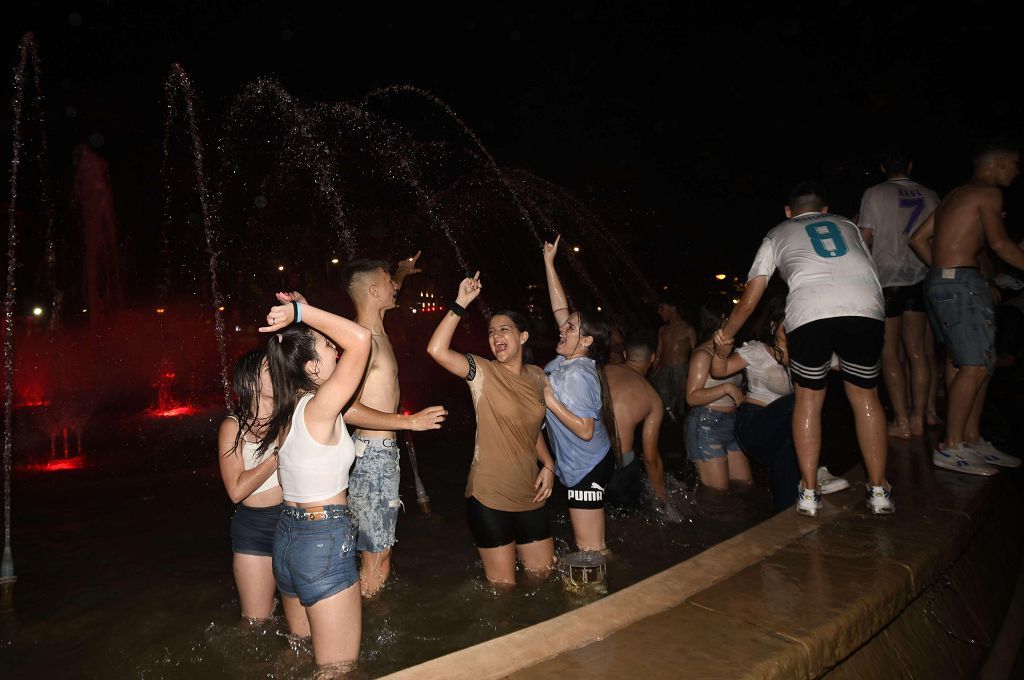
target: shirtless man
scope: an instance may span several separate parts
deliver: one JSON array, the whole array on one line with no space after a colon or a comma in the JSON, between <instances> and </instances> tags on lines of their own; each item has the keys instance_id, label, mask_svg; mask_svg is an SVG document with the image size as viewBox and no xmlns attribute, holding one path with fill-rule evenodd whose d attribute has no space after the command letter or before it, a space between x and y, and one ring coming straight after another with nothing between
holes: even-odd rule
<instances>
[{"instance_id":1,"label":"shirtless man","mask_svg":"<svg viewBox=\"0 0 1024 680\"><path fill-rule=\"evenodd\" d=\"M361 553L360 581L363 597L372 597L382 588L390 574L390 561L400 503L399 494L399 451L395 437L396 430L422 431L440 428L447 415L443 406L432 406L412 415L397 414L400 392L397 362L393 348L383 326L384 314L396 306L397 295L406 276L420 272L416 265L421 253L401 261L392 277L389 263L381 260L356 260L347 265L342 275L342 283L356 307L356 321L372 332L371 353L366 375L353 403L344 414L344 421L353 432L357 457L349 479L349 503L359 525L357 548ZM304 302L300 294L294 292L277 296L283 301L294 299Z\"/></svg>"},{"instance_id":2,"label":"shirtless man","mask_svg":"<svg viewBox=\"0 0 1024 680\"><path fill-rule=\"evenodd\" d=\"M606 492L606 499L613 504L637 505L642 488L638 461L634 453L635 429L642 423L642 455L648 478L658 499L663 503L667 500L664 482L664 469L658 446L658 439L664 411L662 400L644 376L655 358L654 348L650 339L643 334L631 333L625 342L624 362L617 365L608 364L605 368L622 455L621 467L616 470Z\"/></svg>"},{"instance_id":3,"label":"shirtless man","mask_svg":"<svg viewBox=\"0 0 1024 680\"><path fill-rule=\"evenodd\" d=\"M890 151L883 158L880 167L887 180L870 188L863 195L858 226L875 262L885 304L885 333L882 357L883 376L895 418L888 428L888 435L904 438L923 435L931 374L931 367L925 348L927 320L923 282L928 270L909 248L909 235L932 213L939 201L935 192L909 178L914 165L909 155L898 151ZM909 368L909 405L907 373L900 350L902 346Z\"/></svg>"},{"instance_id":4,"label":"shirtless man","mask_svg":"<svg viewBox=\"0 0 1024 680\"><path fill-rule=\"evenodd\" d=\"M881 287L871 257L856 225L845 218L829 214L824 189L813 182L802 182L791 193L784 211L788 219L768 232L753 262L744 293L724 325L715 335L715 345L728 345L758 305L776 269L788 286L784 326L786 331L795 401L792 422L794 443L801 475L796 511L812 517L820 511L821 497L817 473L822 441L821 415L833 353L837 354L846 394L854 414L856 433L868 477L867 508L874 514L892 514L891 487L885 478L887 448L885 415L877 391L884 330L884 310Z\"/></svg>"},{"instance_id":5,"label":"shirtless man","mask_svg":"<svg viewBox=\"0 0 1024 680\"><path fill-rule=\"evenodd\" d=\"M658 304L658 314L665 323L659 328L657 348L652 369L651 381L663 401L665 411L674 422L685 408L685 388L688 371L688 359L697 343L696 332L681 316L678 303L674 297L664 294Z\"/></svg>"},{"instance_id":6,"label":"shirtless man","mask_svg":"<svg viewBox=\"0 0 1024 680\"><path fill-rule=\"evenodd\" d=\"M912 235L910 244L919 257L931 267L927 281L927 298L941 326L948 353L947 376L953 375L947 387L947 436L932 454L935 466L988 477L998 471L994 466L1020 467L1021 460L1003 453L981 438L980 421L988 383L995 364L994 334L994 303L986 278L979 272L979 257L986 246L1007 263L1024 270L1024 252L1007 235L1002 219L1003 199L1001 188L1009 186L1018 174L1019 152L1007 143L993 142L980 146L974 156L974 175L968 183L949 192L934 212Z\"/></svg>"}]
</instances>

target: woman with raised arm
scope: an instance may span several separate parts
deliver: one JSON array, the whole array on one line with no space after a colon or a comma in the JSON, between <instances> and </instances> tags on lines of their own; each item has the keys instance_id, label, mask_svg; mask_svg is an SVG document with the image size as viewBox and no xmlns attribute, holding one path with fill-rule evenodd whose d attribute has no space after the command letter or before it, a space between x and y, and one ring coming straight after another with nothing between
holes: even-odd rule
<instances>
[{"instance_id":1,"label":"woman with raised arm","mask_svg":"<svg viewBox=\"0 0 1024 680\"><path fill-rule=\"evenodd\" d=\"M728 490L731 480L749 484L752 480L749 462L736 441L735 434L735 413L737 405L744 399L740 385L743 378L739 369L723 379L713 378L710 372L711 359L714 354L712 337L723 324L731 308L730 300L723 295L714 295L705 302L699 313L698 346L691 354L686 386L686 402L691 407L685 422L685 439L688 458L695 463L701 484L720 490Z\"/></svg>"},{"instance_id":2,"label":"woman with raised arm","mask_svg":"<svg viewBox=\"0 0 1024 680\"><path fill-rule=\"evenodd\" d=\"M272 568L273 540L282 505L282 492L278 481L276 456L266 456L257 461L255 453L263 439L273 405L273 396L264 348L257 348L238 358L233 371L233 387L237 400L232 413L221 422L218 437L218 461L223 484L235 508L231 521L231 541L233 556L233 570L240 601L242 617L251 624L261 623L270 617L273 611L276 586Z\"/></svg>"},{"instance_id":3,"label":"woman with raised arm","mask_svg":"<svg viewBox=\"0 0 1024 680\"><path fill-rule=\"evenodd\" d=\"M525 344L529 337L525 318L513 311L498 311L489 319L488 340L494 360L452 350L451 340L466 308L481 292L478 272L473 278L467 278L461 283L455 300L431 337L427 350L431 357L446 370L468 382L477 419L475 444L465 496L468 522L488 580L496 584L515 585L517 555L527 573L546 578L555 564L554 550L545 503L551 494L554 480L554 464L541 432L545 411L543 394L545 382L542 370L524 360Z\"/></svg>"},{"instance_id":4,"label":"woman with raised arm","mask_svg":"<svg viewBox=\"0 0 1024 680\"><path fill-rule=\"evenodd\" d=\"M548 379L545 395L549 438L555 451L557 477L567 489L569 514L577 547L581 550L606 551L605 534L604 491L615 469L617 452L614 448L614 416L603 366L607 359L610 330L608 324L587 311L571 310L554 264L560 237L553 244L544 242L543 249L546 277L552 309L559 332L556 357L544 369Z\"/></svg>"},{"instance_id":5,"label":"woman with raised arm","mask_svg":"<svg viewBox=\"0 0 1024 680\"><path fill-rule=\"evenodd\" d=\"M273 564L277 585L285 603L298 603L306 610L316 663L325 672L337 672L354 667L359 652L361 631L361 609L356 547L357 530L347 503L348 474L355 457L354 446L341 414L362 380L370 350L370 331L352 321L295 301L271 308L261 332L271 333L267 351L274 396L274 408L257 454L277 451L280 481L285 505L275 532Z\"/></svg>"}]
</instances>

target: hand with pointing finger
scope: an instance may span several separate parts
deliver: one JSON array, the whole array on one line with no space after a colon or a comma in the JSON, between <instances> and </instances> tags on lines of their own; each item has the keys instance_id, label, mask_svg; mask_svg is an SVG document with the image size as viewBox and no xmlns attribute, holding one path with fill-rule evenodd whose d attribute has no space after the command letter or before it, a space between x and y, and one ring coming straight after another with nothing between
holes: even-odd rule
<instances>
[{"instance_id":1,"label":"hand with pointing finger","mask_svg":"<svg viewBox=\"0 0 1024 680\"><path fill-rule=\"evenodd\" d=\"M480 281L480 273L478 270L473 277L464 279L460 284L455 302L464 308L479 296L483 285Z\"/></svg>"}]
</instances>

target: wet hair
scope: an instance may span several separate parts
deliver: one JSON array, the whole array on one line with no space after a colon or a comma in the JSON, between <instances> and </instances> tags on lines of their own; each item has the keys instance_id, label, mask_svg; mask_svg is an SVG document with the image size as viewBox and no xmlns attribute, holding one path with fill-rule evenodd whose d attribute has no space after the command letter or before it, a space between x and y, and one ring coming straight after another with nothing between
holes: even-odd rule
<instances>
[{"instance_id":1,"label":"wet hair","mask_svg":"<svg viewBox=\"0 0 1024 680\"><path fill-rule=\"evenodd\" d=\"M353 295L355 282L356 278L363 274L370 273L381 269L390 274L390 269L391 265L386 260L363 258L349 262L344 269L341 276L343 286L351 298Z\"/></svg>"},{"instance_id":2,"label":"wet hair","mask_svg":"<svg viewBox=\"0 0 1024 680\"><path fill-rule=\"evenodd\" d=\"M787 204L794 213L801 211L818 211L822 210L827 206L828 202L827 196L823 186L814 181L806 180L796 185L790 193L787 202Z\"/></svg>"},{"instance_id":3,"label":"wet hair","mask_svg":"<svg viewBox=\"0 0 1024 680\"><path fill-rule=\"evenodd\" d=\"M492 320L497 316L507 316L512 322L517 331L530 333L530 327L528 319L522 314L514 310L506 309L494 312L491 316L488 321ZM528 364L533 363L533 356L532 349L528 345L524 344L521 349L522 360L524 364Z\"/></svg>"},{"instance_id":4,"label":"wet hair","mask_svg":"<svg viewBox=\"0 0 1024 680\"><path fill-rule=\"evenodd\" d=\"M251 433L260 416L259 409L259 396L261 389L261 370L263 362L266 358L266 350L262 347L251 350L236 361L232 375L232 386L237 399L233 408L233 414L239 423L233 446L223 454L227 456L237 452L245 435Z\"/></svg>"},{"instance_id":5,"label":"wet hair","mask_svg":"<svg viewBox=\"0 0 1024 680\"><path fill-rule=\"evenodd\" d=\"M994 137L981 140L975 147L972 156L975 168L980 167L995 156L1014 153L1019 153L1019 145L1013 141L1002 137Z\"/></svg>"},{"instance_id":6,"label":"wet hair","mask_svg":"<svg viewBox=\"0 0 1024 680\"><path fill-rule=\"evenodd\" d=\"M733 306L731 299L724 295L710 295L698 312L698 344L702 344L710 340L716 331L723 326L731 311Z\"/></svg>"},{"instance_id":7,"label":"wet hair","mask_svg":"<svg viewBox=\"0 0 1024 680\"><path fill-rule=\"evenodd\" d=\"M288 426L300 398L303 394L317 391L317 383L306 373L306 362L319 360L315 345L314 329L303 323L296 323L269 337L266 351L274 396L274 407L262 442L256 453L257 460L272 446L279 446L277 441Z\"/></svg>"},{"instance_id":8,"label":"wet hair","mask_svg":"<svg viewBox=\"0 0 1024 680\"><path fill-rule=\"evenodd\" d=\"M645 329L633 330L626 335L625 342L625 351L629 359L636 357L636 361L643 361L648 359L656 352L657 346L655 337L653 333Z\"/></svg>"},{"instance_id":9,"label":"wet hair","mask_svg":"<svg viewBox=\"0 0 1024 680\"><path fill-rule=\"evenodd\" d=\"M622 452L605 368L608 361L608 353L611 337L611 327L596 311L580 309L576 309L580 322L579 331L580 337L589 336L593 339L587 350L587 357L595 361L601 387L601 395L602 399L601 416L608 433L613 453L620 465Z\"/></svg>"},{"instance_id":10,"label":"wet hair","mask_svg":"<svg viewBox=\"0 0 1024 680\"><path fill-rule=\"evenodd\" d=\"M911 155L902 149L888 149L880 156L880 163L887 174L896 175L903 175L908 174L912 160Z\"/></svg>"},{"instance_id":11,"label":"wet hair","mask_svg":"<svg viewBox=\"0 0 1024 680\"><path fill-rule=\"evenodd\" d=\"M786 291L777 289L769 295L763 298L760 311L754 322L749 329L749 336L745 339L760 342L766 346L777 362L782 363L783 351L776 343L776 331L779 325L784 322L785 314Z\"/></svg>"}]
</instances>

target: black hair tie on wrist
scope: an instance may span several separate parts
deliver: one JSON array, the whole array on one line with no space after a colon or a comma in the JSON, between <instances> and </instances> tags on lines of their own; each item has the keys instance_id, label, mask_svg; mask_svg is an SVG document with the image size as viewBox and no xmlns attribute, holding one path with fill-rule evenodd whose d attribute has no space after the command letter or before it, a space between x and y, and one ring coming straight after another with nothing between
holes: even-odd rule
<instances>
[{"instance_id":1,"label":"black hair tie on wrist","mask_svg":"<svg viewBox=\"0 0 1024 680\"><path fill-rule=\"evenodd\" d=\"M455 301L452 301L449 306L450 311L457 316L462 317L466 313L466 309Z\"/></svg>"}]
</instances>

